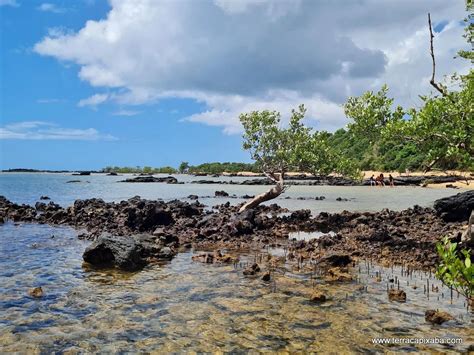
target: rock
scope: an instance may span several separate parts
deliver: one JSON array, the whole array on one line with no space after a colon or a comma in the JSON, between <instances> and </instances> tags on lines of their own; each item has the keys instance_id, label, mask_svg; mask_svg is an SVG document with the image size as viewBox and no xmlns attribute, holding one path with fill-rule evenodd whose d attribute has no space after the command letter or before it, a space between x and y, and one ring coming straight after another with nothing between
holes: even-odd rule
<instances>
[{"instance_id":1,"label":"rock","mask_svg":"<svg viewBox=\"0 0 474 355\"><path fill-rule=\"evenodd\" d=\"M238 258L232 256L228 254L226 254L222 255L220 251L216 251L212 253L203 253L192 257L193 261L196 261L204 263L234 263L238 261Z\"/></svg>"},{"instance_id":2,"label":"rock","mask_svg":"<svg viewBox=\"0 0 474 355\"><path fill-rule=\"evenodd\" d=\"M474 189L469 191L465 192L444 198L436 200L434 204L434 208L439 216L446 222L463 221L467 221L470 215L472 210L474 210Z\"/></svg>"},{"instance_id":3,"label":"rock","mask_svg":"<svg viewBox=\"0 0 474 355\"><path fill-rule=\"evenodd\" d=\"M348 255L346 254L336 253L332 253L322 257L319 261L322 264L332 267L342 267L346 266L352 262L352 258Z\"/></svg>"},{"instance_id":4,"label":"rock","mask_svg":"<svg viewBox=\"0 0 474 355\"><path fill-rule=\"evenodd\" d=\"M37 298L41 298L42 297L44 293L42 287L36 287L34 288L29 290L28 293L31 297Z\"/></svg>"},{"instance_id":5,"label":"rock","mask_svg":"<svg viewBox=\"0 0 474 355\"><path fill-rule=\"evenodd\" d=\"M262 277L261 279L266 282L270 281L271 280L271 276L270 272L266 272Z\"/></svg>"},{"instance_id":6,"label":"rock","mask_svg":"<svg viewBox=\"0 0 474 355\"><path fill-rule=\"evenodd\" d=\"M211 253L205 253L201 254L192 256L192 260L204 263L208 263L210 264L214 263L214 255Z\"/></svg>"},{"instance_id":7,"label":"rock","mask_svg":"<svg viewBox=\"0 0 474 355\"><path fill-rule=\"evenodd\" d=\"M405 302L406 302L406 292L400 289L396 289L392 288L393 289L389 289L388 293L388 297L390 301Z\"/></svg>"},{"instance_id":8,"label":"rock","mask_svg":"<svg viewBox=\"0 0 474 355\"><path fill-rule=\"evenodd\" d=\"M159 236L157 237L165 235L165 231L163 227L159 227L155 229L153 233L154 236Z\"/></svg>"},{"instance_id":9,"label":"rock","mask_svg":"<svg viewBox=\"0 0 474 355\"><path fill-rule=\"evenodd\" d=\"M40 200L50 200L50 197L44 195L40 197Z\"/></svg>"},{"instance_id":10,"label":"rock","mask_svg":"<svg viewBox=\"0 0 474 355\"><path fill-rule=\"evenodd\" d=\"M437 310L427 310L425 313L425 319L426 321L431 323L440 325L450 320L452 320L455 318L446 312Z\"/></svg>"},{"instance_id":11,"label":"rock","mask_svg":"<svg viewBox=\"0 0 474 355\"><path fill-rule=\"evenodd\" d=\"M258 264L254 263L254 264L250 266L245 269L244 268L243 274L247 276L255 275L256 273L260 272L260 268Z\"/></svg>"},{"instance_id":12,"label":"rock","mask_svg":"<svg viewBox=\"0 0 474 355\"><path fill-rule=\"evenodd\" d=\"M330 268L328 271L328 275L327 277L328 281L336 281L343 282L352 281L352 277L345 269L338 267L334 267L336 268Z\"/></svg>"},{"instance_id":13,"label":"rock","mask_svg":"<svg viewBox=\"0 0 474 355\"><path fill-rule=\"evenodd\" d=\"M191 196L190 194L187 198L191 200L198 200L199 197L196 195L191 194Z\"/></svg>"},{"instance_id":14,"label":"rock","mask_svg":"<svg viewBox=\"0 0 474 355\"><path fill-rule=\"evenodd\" d=\"M117 176L119 175L115 172L110 172L106 175L109 176Z\"/></svg>"},{"instance_id":15,"label":"rock","mask_svg":"<svg viewBox=\"0 0 474 355\"><path fill-rule=\"evenodd\" d=\"M177 184L178 180L174 177L170 176L166 177L143 176L142 176L138 176L138 177L126 179L119 182L136 183L158 183Z\"/></svg>"},{"instance_id":16,"label":"rock","mask_svg":"<svg viewBox=\"0 0 474 355\"><path fill-rule=\"evenodd\" d=\"M139 270L147 264L149 259L160 259L169 260L176 254L170 247L164 247L161 243L157 243L153 237L148 235L136 235L127 237L121 236L114 236L103 234L97 240L87 247L83 255L84 261L98 267L116 267L124 270L131 271Z\"/></svg>"},{"instance_id":17,"label":"rock","mask_svg":"<svg viewBox=\"0 0 474 355\"><path fill-rule=\"evenodd\" d=\"M326 295L323 293L319 291L313 291L313 292L310 297L310 301L314 303L321 303L326 301L327 299Z\"/></svg>"},{"instance_id":18,"label":"rock","mask_svg":"<svg viewBox=\"0 0 474 355\"><path fill-rule=\"evenodd\" d=\"M91 175L91 172L89 171L82 171L80 172L71 174L74 176L87 176Z\"/></svg>"},{"instance_id":19,"label":"rock","mask_svg":"<svg viewBox=\"0 0 474 355\"><path fill-rule=\"evenodd\" d=\"M222 191L215 191L215 197L228 197L229 195L226 191L220 190Z\"/></svg>"}]
</instances>

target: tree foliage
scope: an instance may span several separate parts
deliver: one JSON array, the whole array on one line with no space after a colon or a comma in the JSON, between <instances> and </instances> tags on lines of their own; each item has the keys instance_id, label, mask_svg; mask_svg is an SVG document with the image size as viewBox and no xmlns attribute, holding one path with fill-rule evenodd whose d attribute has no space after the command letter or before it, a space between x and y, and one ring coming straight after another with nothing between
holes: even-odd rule
<instances>
[{"instance_id":1,"label":"tree foliage","mask_svg":"<svg viewBox=\"0 0 474 355\"><path fill-rule=\"evenodd\" d=\"M328 175L332 173L337 173L354 176L358 174L356 164L341 156L338 151L334 150L330 141L331 134L324 131L314 131L302 123L306 112L304 105L300 105L297 110L293 110L287 127L282 127L280 112L264 110L241 114L240 120L244 128L243 143L243 148L250 151L251 156L266 174L284 173L290 171L310 172L319 175Z\"/></svg>"},{"instance_id":2,"label":"tree foliage","mask_svg":"<svg viewBox=\"0 0 474 355\"><path fill-rule=\"evenodd\" d=\"M422 168L428 170L434 167L441 168L455 168L463 170L474 170L474 73L472 69L465 75L453 74L450 79L454 90L448 89L447 85L435 82L435 56L432 44L431 48L432 60L432 78L430 82L438 93L427 96L421 96L423 103L422 107L418 109L412 108L405 110L400 107L392 108L393 99L388 97L388 88L385 84L378 93L369 91L358 97L350 97L344 107L346 115L352 120L348 127L348 133L357 141L369 143L371 148L363 152L362 165L380 165L380 159L394 162L392 167L399 171L409 167ZM472 48L473 42L473 17L472 12L473 6L471 2L468 6L469 15L466 20L465 37ZM473 61L473 51L462 50L457 53L462 58ZM430 27L431 41L435 38ZM368 163L367 158L371 159Z\"/></svg>"},{"instance_id":3,"label":"tree foliage","mask_svg":"<svg viewBox=\"0 0 474 355\"><path fill-rule=\"evenodd\" d=\"M459 252L457 248L457 243L451 243L448 238L444 238L443 242L439 242L436 246L438 254L441 260L437 268L436 273L437 278L449 287L452 287L467 298L471 300L474 296L474 264L472 264L469 250L462 250Z\"/></svg>"}]
</instances>

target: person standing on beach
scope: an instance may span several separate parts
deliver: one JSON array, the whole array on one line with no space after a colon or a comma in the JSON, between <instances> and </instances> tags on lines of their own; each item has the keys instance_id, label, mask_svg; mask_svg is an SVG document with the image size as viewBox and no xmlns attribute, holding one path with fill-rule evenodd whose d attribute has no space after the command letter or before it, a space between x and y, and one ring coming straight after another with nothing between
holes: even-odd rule
<instances>
[{"instance_id":1,"label":"person standing on beach","mask_svg":"<svg viewBox=\"0 0 474 355\"><path fill-rule=\"evenodd\" d=\"M389 176L389 181L390 187L394 187L394 179L392 175L390 173Z\"/></svg>"}]
</instances>

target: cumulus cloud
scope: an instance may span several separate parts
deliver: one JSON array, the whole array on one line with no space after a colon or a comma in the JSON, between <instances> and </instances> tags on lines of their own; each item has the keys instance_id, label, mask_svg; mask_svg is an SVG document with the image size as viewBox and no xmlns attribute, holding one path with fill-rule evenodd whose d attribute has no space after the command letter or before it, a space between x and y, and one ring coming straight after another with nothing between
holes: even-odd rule
<instances>
[{"instance_id":1,"label":"cumulus cloud","mask_svg":"<svg viewBox=\"0 0 474 355\"><path fill-rule=\"evenodd\" d=\"M139 105L170 97L189 98L205 103L206 110L191 116L187 120L222 127L228 134L239 131L238 113L248 110L268 108L288 111L302 102L308 106L310 119L319 128L333 130L346 122L340 106L349 95L357 95L368 89L376 89L386 81L402 104L408 104L429 89L425 79L429 74L430 62L426 32L426 12L431 11L435 21L448 23L436 37L436 48L440 75L465 69L467 65L452 62L453 52L463 46L459 21L464 15L463 2L447 2L443 0L399 1L347 0L342 7L333 3L306 0L292 1L247 0L235 1L216 0L207 1L110 0L111 9L105 19L88 21L77 33L57 32L42 39L34 48L37 53L76 63L79 67L79 77L94 87L108 88L110 94L97 94L79 102L79 106L96 106L107 101L114 101L120 105Z\"/></svg>"},{"instance_id":2,"label":"cumulus cloud","mask_svg":"<svg viewBox=\"0 0 474 355\"><path fill-rule=\"evenodd\" d=\"M66 128L60 127L52 123L40 121L23 121L25 122L12 123L0 128L0 139L5 140L84 140L88 141L105 140L116 140L117 138L108 134L102 134L93 128L84 129Z\"/></svg>"}]
</instances>

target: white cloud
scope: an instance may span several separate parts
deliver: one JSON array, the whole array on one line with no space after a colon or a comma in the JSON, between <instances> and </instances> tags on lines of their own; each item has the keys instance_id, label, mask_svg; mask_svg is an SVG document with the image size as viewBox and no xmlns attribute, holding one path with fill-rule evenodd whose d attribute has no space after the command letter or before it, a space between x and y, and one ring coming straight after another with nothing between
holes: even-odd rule
<instances>
[{"instance_id":1,"label":"white cloud","mask_svg":"<svg viewBox=\"0 0 474 355\"><path fill-rule=\"evenodd\" d=\"M108 134L102 134L93 128L82 129L68 128L62 128L52 123L40 121L23 121L25 122L12 123L0 128L0 139L3 140L66 140L84 140L88 141L105 140L117 140L117 138Z\"/></svg>"},{"instance_id":2,"label":"white cloud","mask_svg":"<svg viewBox=\"0 0 474 355\"><path fill-rule=\"evenodd\" d=\"M0 6L8 6L17 7L21 5L15 0L0 0Z\"/></svg>"},{"instance_id":3,"label":"white cloud","mask_svg":"<svg viewBox=\"0 0 474 355\"><path fill-rule=\"evenodd\" d=\"M116 111L113 113L112 114L116 116L134 116L139 114L142 112L138 111L130 110L121 109L117 111Z\"/></svg>"},{"instance_id":4,"label":"white cloud","mask_svg":"<svg viewBox=\"0 0 474 355\"><path fill-rule=\"evenodd\" d=\"M307 0L289 1L252 0L230 1L220 0L205 1L110 0L111 10L104 19L87 21L79 32L55 31L36 44L35 52L79 65L79 77L94 87L107 88L109 94L96 94L79 102L79 106L96 106L110 100L121 106L152 103L164 98L189 98L204 103L205 110L185 119L221 127L229 134L239 131L238 114L243 111L268 108L288 112L302 102L307 105L310 119L318 128L333 130L347 122L340 106L350 95L358 95L369 89L376 89L387 82L399 104L412 105L418 102L418 95L428 93L430 88L426 79L430 75L426 14L431 11L435 24L447 20L448 24L437 36L435 44L440 79L443 74L466 70L468 64L452 60L455 51L464 45L460 21L465 15L463 1L447 2L443 0L385 0L347 0L344 5Z\"/></svg>"},{"instance_id":5,"label":"white cloud","mask_svg":"<svg viewBox=\"0 0 474 355\"><path fill-rule=\"evenodd\" d=\"M59 7L54 4L50 3L41 3L37 8L37 10L44 12L61 13L63 13L67 10Z\"/></svg>"},{"instance_id":6,"label":"white cloud","mask_svg":"<svg viewBox=\"0 0 474 355\"><path fill-rule=\"evenodd\" d=\"M81 107L90 106L94 108L95 107L105 102L106 102L110 95L106 94L95 94L87 98L83 99L78 102L78 106Z\"/></svg>"}]
</instances>

